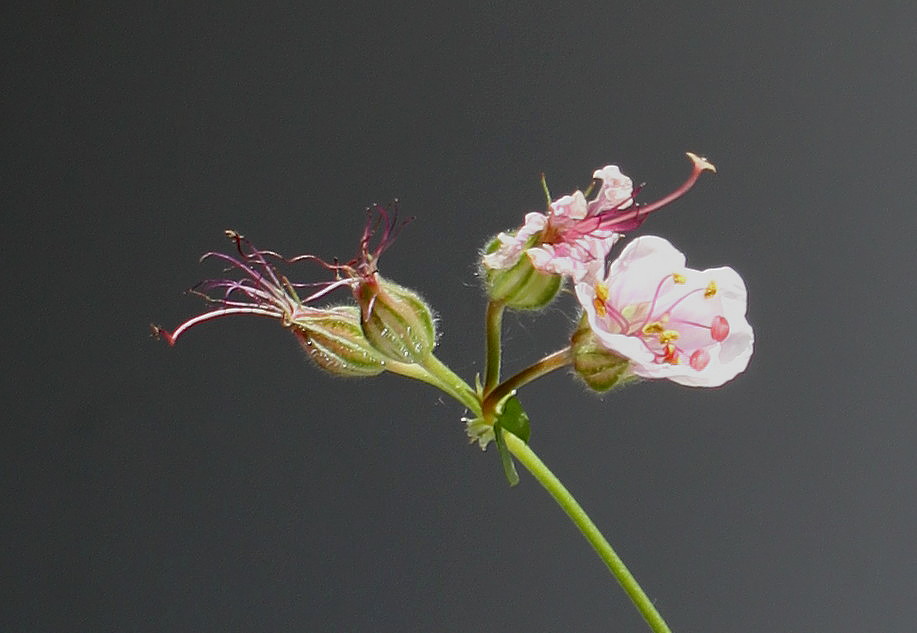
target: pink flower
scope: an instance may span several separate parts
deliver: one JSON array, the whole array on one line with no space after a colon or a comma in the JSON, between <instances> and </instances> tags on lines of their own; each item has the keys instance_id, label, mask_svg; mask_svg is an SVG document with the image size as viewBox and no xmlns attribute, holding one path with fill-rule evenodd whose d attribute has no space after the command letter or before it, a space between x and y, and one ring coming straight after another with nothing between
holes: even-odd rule
<instances>
[{"instance_id":1,"label":"pink flower","mask_svg":"<svg viewBox=\"0 0 917 633\"><path fill-rule=\"evenodd\" d=\"M594 172L593 178L602 182L597 195L590 201L581 190L550 202L548 214L533 212L527 214L523 225L514 233L502 233L498 234L499 248L483 257L483 264L489 268L500 270L512 267L524 253L530 258L535 268L542 272L569 276L576 280L598 275L604 266L604 259L623 232L637 228L650 212L658 209L679 197L692 187L703 170L715 171L714 165L691 153L687 153L694 166L691 176L683 185L663 199L645 206L634 202L635 193L631 179L624 175L616 165L609 165Z\"/></svg>"},{"instance_id":2,"label":"pink flower","mask_svg":"<svg viewBox=\"0 0 917 633\"><path fill-rule=\"evenodd\" d=\"M582 281L576 285L576 293L595 337L608 350L629 360L631 373L646 378L667 378L687 386L718 386L732 379L747 367L753 348L753 331L745 317L746 305L746 289L741 277L732 269L727 267L698 271L685 267L685 257L667 241L655 236L643 236L631 242L611 265L605 280Z\"/></svg>"}]
</instances>

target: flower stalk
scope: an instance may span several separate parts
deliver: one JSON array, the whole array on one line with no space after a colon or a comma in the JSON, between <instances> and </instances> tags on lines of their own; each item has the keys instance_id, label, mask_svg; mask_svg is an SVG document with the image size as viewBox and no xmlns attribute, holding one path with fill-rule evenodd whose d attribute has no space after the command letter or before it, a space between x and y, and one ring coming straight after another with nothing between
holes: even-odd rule
<instances>
[{"instance_id":1,"label":"flower stalk","mask_svg":"<svg viewBox=\"0 0 917 633\"><path fill-rule=\"evenodd\" d=\"M503 314L505 310L505 303L498 301L489 301L487 307L485 322L485 342L486 346L484 392L485 394L493 390L497 385L500 377L502 349L501 343Z\"/></svg>"},{"instance_id":2,"label":"flower stalk","mask_svg":"<svg viewBox=\"0 0 917 633\"><path fill-rule=\"evenodd\" d=\"M473 389L460 377L456 374L436 356L431 354L420 367L433 379L429 383L436 386L466 407L477 416L482 414L482 403Z\"/></svg>"},{"instance_id":3,"label":"flower stalk","mask_svg":"<svg viewBox=\"0 0 917 633\"><path fill-rule=\"evenodd\" d=\"M487 394L484 399L484 406L485 412L491 410L505 398L523 386L558 369L565 367L571 363L570 347L565 347L546 356L537 362L519 372L501 383Z\"/></svg>"},{"instance_id":4,"label":"flower stalk","mask_svg":"<svg viewBox=\"0 0 917 633\"><path fill-rule=\"evenodd\" d=\"M503 439L508 449L545 489L565 512L587 540L630 598L634 605L646 621L654 633L671 633L671 630L636 579L581 506L567 489L531 448L528 444L511 433L503 432Z\"/></svg>"}]
</instances>

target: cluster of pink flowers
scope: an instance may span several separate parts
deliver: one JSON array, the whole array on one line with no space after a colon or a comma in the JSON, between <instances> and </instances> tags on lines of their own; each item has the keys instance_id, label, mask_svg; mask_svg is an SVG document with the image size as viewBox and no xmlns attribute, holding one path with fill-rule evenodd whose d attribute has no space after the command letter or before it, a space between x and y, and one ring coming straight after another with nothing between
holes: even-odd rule
<instances>
[{"instance_id":1,"label":"cluster of pink flowers","mask_svg":"<svg viewBox=\"0 0 917 633\"><path fill-rule=\"evenodd\" d=\"M740 276L731 267L699 271L685 267L685 256L662 238L649 235L635 239L606 270L606 258L623 233L639 226L649 213L671 202L691 188L703 170L716 171L712 164L691 152L693 172L683 185L661 200L644 206L637 203L631 180L612 164L594 172L594 178L602 183L591 200L580 190L550 202L547 214L527 213L524 224L516 232L498 234L498 248L483 256L484 269L499 270L510 268L525 256L540 273L570 277L595 340L610 353L629 361L629 375L647 378L666 378L688 386L719 386L745 369L753 349L753 331L746 319L746 289Z\"/></svg>"},{"instance_id":2,"label":"cluster of pink flowers","mask_svg":"<svg viewBox=\"0 0 917 633\"><path fill-rule=\"evenodd\" d=\"M613 379L586 383L596 389L606 389L629 377L666 378L688 386L718 386L745 370L753 349L753 332L745 317L746 291L742 279L731 267L699 271L685 267L685 257L663 238L648 236L637 238L606 268L606 259L623 234L640 226L649 214L687 193L704 171L716 171L705 159L689 152L693 170L685 182L668 196L647 205L636 201L639 190L615 164L595 170L593 187L549 201L546 213L530 212L516 231L499 233L481 260L491 301L511 308L528 309L543 307L553 299L565 279L571 279L584 316L573 342L571 362L584 379L576 343L588 327L590 346L598 345L608 367L628 366ZM190 328L229 315L253 315L275 319L295 333L315 361L326 370L339 375L371 375L385 370L409 372L403 365L428 365L436 342L435 318L418 294L382 278L377 271L379 257L392 243L403 224L397 221L397 212L377 206L370 209L356 257L345 264L325 262L310 254L287 259L274 252L257 249L237 232L226 231L238 254L208 253L203 258L221 260L237 273L237 278L206 280L192 290L212 304L212 309L189 319L170 332L155 326L154 332L172 344ZM316 262L334 277L317 283L295 284L277 271L276 264L291 264L302 261ZM321 308L310 306L340 288L349 288L356 304ZM595 349L589 348L590 364L595 358Z\"/></svg>"},{"instance_id":3,"label":"cluster of pink flowers","mask_svg":"<svg viewBox=\"0 0 917 633\"><path fill-rule=\"evenodd\" d=\"M201 259L218 261L226 267L227 277L203 281L191 291L206 300L210 308L169 331L153 325L154 334L172 345L190 329L226 316L245 315L272 318L293 334L314 364L331 376L369 377L388 372L428 383L462 404L470 416L463 418L469 439L483 449L494 442L510 486L519 482L513 459L522 462L556 499L594 545L602 540L586 515L568 510L577 503L529 448L530 421L516 394L520 388L556 370L568 367L592 390L603 392L636 378L667 379L687 386L720 386L744 370L753 351L753 331L746 318L746 288L741 278L732 268L688 269L684 255L659 236L634 238L608 266L610 252L627 232L639 227L649 214L687 193L704 171L716 171L705 159L689 153L693 168L687 180L673 192L650 205L637 202L638 187L614 164L595 170L591 187L553 200L548 193L546 213L529 212L518 230L497 234L481 255L480 270L487 297L484 364L471 386L434 355L437 339L437 322L432 309L417 292L386 279L378 271L379 260L405 223L397 221L397 210L370 207L356 256L345 263L324 261L310 254L287 258L273 251L259 249L237 232L226 231L236 250L231 254L209 252ZM569 280L582 309L577 325L559 349L509 377L501 377L503 311L545 308ZM597 550L655 631L669 629L605 541ZM280 271L301 261L317 265L325 278L314 283L292 282ZM315 307L342 288L351 296L338 304Z\"/></svg>"}]
</instances>

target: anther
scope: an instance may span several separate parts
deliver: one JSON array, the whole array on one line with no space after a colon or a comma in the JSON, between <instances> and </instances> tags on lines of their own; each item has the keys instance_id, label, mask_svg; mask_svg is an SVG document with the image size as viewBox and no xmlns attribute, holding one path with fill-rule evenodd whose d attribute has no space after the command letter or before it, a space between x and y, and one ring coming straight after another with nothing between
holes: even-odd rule
<instances>
[{"instance_id":1,"label":"anther","mask_svg":"<svg viewBox=\"0 0 917 633\"><path fill-rule=\"evenodd\" d=\"M689 364L694 370L701 371L710 363L710 355L703 349L698 349L690 356Z\"/></svg>"},{"instance_id":2,"label":"anther","mask_svg":"<svg viewBox=\"0 0 917 633\"><path fill-rule=\"evenodd\" d=\"M594 287L597 298L603 302L607 302L608 298L608 289L607 285L601 282L597 282Z\"/></svg>"},{"instance_id":3,"label":"anther","mask_svg":"<svg viewBox=\"0 0 917 633\"><path fill-rule=\"evenodd\" d=\"M711 337L716 341L723 341L729 335L730 327L728 321L722 316L714 316L711 326Z\"/></svg>"},{"instance_id":4,"label":"anther","mask_svg":"<svg viewBox=\"0 0 917 633\"><path fill-rule=\"evenodd\" d=\"M658 335L664 333L664 328L662 324L658 322L647 323L642 329L643 335Z\"/></svg>"},{"instance_id":5,"label":"anther","mask_svg":"<svg viewBox=\"0 0 917 633\"><path fill-rule=\"evenodd\" d=\"M675 330L665 330L660 332L658 336L659 341L663 344L667 344L672 341L676 340L680 337L680 333Z\"/></svg>"}]
</instances>

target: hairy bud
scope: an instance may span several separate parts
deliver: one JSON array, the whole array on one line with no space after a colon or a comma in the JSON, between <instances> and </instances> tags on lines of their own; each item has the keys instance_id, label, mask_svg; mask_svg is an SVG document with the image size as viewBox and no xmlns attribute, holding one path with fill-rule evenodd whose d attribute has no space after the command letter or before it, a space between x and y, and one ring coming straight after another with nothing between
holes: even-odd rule
<instances>
[{"instance_id":1,"label":"hairy bud","mask_svg":"<svg viewBox=\"0 0 917 633\"><path fill-rule=\"evenodd\" d=\"M398 362L422 364L428 359L436 344L435 319L429 306L413 291L386 280L376 273L362 280L354 288L354 295L360 307L360 318L363 334L375 350L384 357Z\"/></svg>"},{"instance_id":2,"label":"hairy bud","mask_svg":"<svg viewBox=\"0 0 917 633\"><path fill-rule=\"evenodd\" d=\"M512 309L536 309L544 307L552 301L559 291L563 280L561 275L544 272L537 269L525 253L521 253L514 264L505 268L488 267L486 256L483 268L483 275L490 300L502 302ZM486 253L493 253L500 247L499 239L495 239L487 246Z\"/></svg>"},{"instance_id":3,"label":"hairy bud","mask_svg":"<svg viewBox=\"0 0 917 633\"><path fill-rule=\"evenodd\" d=\"M378 375L386 369L384 359L370 344L362 332L358 308L351 306L340 306L297 316L290 324L290 328L312 361L321 369L333 375L348 377L366 377Z\"/></svg>"},{"instance_id":4,"label":"hairy bud","mask_svg":"<svg viewBox=\"0 0 917 633\"><path fill-rule=\"evenodd\" d=\"M606 348L598 341L584 318L579 327L571 337L571 348L574 370L590 389L599 392L604 392L618 386L622 386L636 380L635 376L629 371L630 363L627 359L613 353Z\"/></svg>"}]
</instances>

